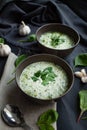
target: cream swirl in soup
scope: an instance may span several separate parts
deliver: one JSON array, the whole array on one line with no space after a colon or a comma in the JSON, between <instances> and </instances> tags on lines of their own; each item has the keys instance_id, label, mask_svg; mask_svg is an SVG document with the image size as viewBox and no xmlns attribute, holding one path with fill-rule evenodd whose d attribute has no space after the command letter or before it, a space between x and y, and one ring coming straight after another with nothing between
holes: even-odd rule
<instances>
[{"instance_id":1,"label":"cream swirl in soup","mask_svg":"<svg viewBox=\"0 0 87 130\"><path fill-rule=\"evenodd\" d=\"M33 63L29 65L25 68L21 74L20 79L20 86L23 91L27 94L33 97L40 99L51 99L56 98L62 95L67 91L68 87L68 77L65 71L62 67L59 66L54 64L54 63L44 61L40 61L40 62Z\"/></svg>"}]
</instances>

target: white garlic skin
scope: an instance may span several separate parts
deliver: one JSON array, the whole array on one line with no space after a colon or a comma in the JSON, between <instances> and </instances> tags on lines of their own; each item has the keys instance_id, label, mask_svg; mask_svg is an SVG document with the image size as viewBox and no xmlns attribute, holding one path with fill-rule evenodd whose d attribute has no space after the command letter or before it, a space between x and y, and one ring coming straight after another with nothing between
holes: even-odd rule
<instances>
[{"instance_id":1,"label":"white garlic skin","mask_svg":"<svg viewBox=\"0 0 87 130\"><path fill-rule=\"evenodd\" d=\"M76 76L81 79L81 80L83 83L87 83L87 74L85 69L81 69L81 71L78 71L74 73L75 75Z\"/></svg>"},{"instance_id":2,"label":"white garlic skin","mask_svg":"<svg viewBox=\"0 0 87 130\"><path fill-rule=\"evenodd\" d=\"M82 72L78 71L74 73L76 77L80 78L84 77L83 76Z\"/></svg>"},{"instance_id":3,"label":"white garlic skin","mask_svg":"<svg viewBox=\"0 0 87 130\"><path fill-rule=\"evenodd\" d=\"M11 53L11 49L8 45L4 44L0 44L0 56L4 57L7 56Z\"/></svg>"},{"instance_id":4,"label":"white garlic skin","mask_svg":"<svg viewBox=\"0 0 87 130\"><path fill-rule=\"evenodd\" d=\"M83 77L82 76L81 80L83 83L87 83L87 76Z\"/></svg>"},{"instance_id":5,"label":"white garlic skin","mask_svg":"<svg viewBox=\"0 0 87 130\"><path fill-rule=\"evenodd\" d=\"M25 36L29 34L31 31L30 27L28 26L22 21L22 23L19 28L19 33L21 36Z\"/></svg>"},{"instance_id":6,"label":"white garlic skin","mask_svg":"<svg viewBox=\"0 0 87 130\"><path fill-rule=\"evenodd\" d=\"M84 77L87 75L86 72L86 70L85 69L81 69L81 71Z\"/></svg>"}]
</instances>

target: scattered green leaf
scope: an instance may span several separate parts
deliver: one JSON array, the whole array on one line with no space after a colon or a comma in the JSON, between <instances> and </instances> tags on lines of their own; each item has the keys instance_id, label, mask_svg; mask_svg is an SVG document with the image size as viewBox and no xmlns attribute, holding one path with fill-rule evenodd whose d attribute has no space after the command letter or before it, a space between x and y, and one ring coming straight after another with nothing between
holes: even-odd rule
<instances>
[{"instance_id":1,"label":"scattered green leaf","mask_svg":"<svg viewBox=\"0 0 87 130\"><path fill-rule=\"evenodd\" d=\"M34 34L32 34L28 36L27 41L30 42L36 41L36 35Z\"/></svg>"},{"instance_id":2,"label":"scattered green leaf","mask_svg":"<svg viewBox=\"0 0 87 130\"><path fill-rule=\"evenodd\" d=\"M52 109L48 110L46 112L42 113L38 119L37 124L39 126L40 130L54 130L53 126L51 124L55 122L56 120L57 122L58 116L58 112Z\"/></svg>"},{"instance_id":3,"label":"scattered green leaf","mask_svg":"<svg viewBox=\"0 0 87 130\"><path fill-rule=\"evenodd\" d=\"M77 122L79 122L84 112L87 111L87 90L82 90L79 92L80 102L80 107L81 111L79 116L77 120Z\"/></svg>"},{"instance_id":4,"label":"scattered green leaf","mask_svg":"<svg viewBox=\"0 0 87 130\"><path fill-rule=\"evenodd\" d=\"M34 34L32 34L28 36L27 39L23 40L19 40L19 42L31 42L36 41L36 35Z\"/></svg>"},{"instance_id":5,"label":"scattered green leaf","mask_svg":"<svg viewBox=\"0 0 87 130\"><path fill-rule=\"evenodd\" d=\"M16 58L14 65L15 63L15 67L16 67L24 60L29 56L25 54L23 54L19 56L18 55L17 60Z\"/></svg>"},{"instance_id":6,"label":"scattered green leaf","mask_svg":"<svg viewBox=\"0 0 87 130\"><path fill-rule=\"evenodd\" d=\"M87 66L87 53L83 53L85 54L79 54L79 55L75 57L75 62L74 60L75 67L78 66Z\"/></svg>"},{"instance_id":7,"label":"scattered green leaf","mask_svg":"<svg viewBox=\"0 0 87 130\"><path fill-rule=\"evenodd\" d=\"M51 109L49 110L48 110L40 115L40 116L38 120L37 124L50 124L55 122L56 120L57 122L58 117L58 115L57 111L56 111L52 109Z\"/></svg>"},{"instance_id":8,"label":"scattered green leaf","mask_svg":"<svg viewBox=\"0 0 87 130\"><path fill-rule=\"evenodd\" d=\"M54 130L53 126L51 125L40 124L39 127L40 130Z\"/></svg>"},{"instance_id":9,"label":"scattered green leaf","mask_svg":"<svg viewBox=\"0 0 87 130\"><path fill-rule=\"evenodd\" d=\"M12 74L15 73L16 69L17 66L24 60L29 56L25 54L21 54L23 55L18 56L14 63L15 67L14 72L13 70ZM16 78L13 78L11 79L6 83L9 84Z\"/></svg>"},{"instance_id":10,"label":"scattered green leaf","mask_svg":"<svg viewBox=\"0 0 87 130\"><path fill-rule=\"evenodd\" d=\"M2 38L0 38L0 44L4 44L4 39Z\"/></svg>"}]
</instances>

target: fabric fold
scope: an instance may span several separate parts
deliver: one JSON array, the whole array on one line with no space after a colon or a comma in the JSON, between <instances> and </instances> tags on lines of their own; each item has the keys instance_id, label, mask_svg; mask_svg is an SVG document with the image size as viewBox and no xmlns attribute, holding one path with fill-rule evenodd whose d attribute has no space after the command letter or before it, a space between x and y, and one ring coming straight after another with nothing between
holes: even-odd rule
<instances>
[{"instance_id":1,"label":"fabric fold","mask_svg":"<svg viewBox=\"0 0 87 130\"><path fill-rule=\"evenodd\" d=\"M0 14L0 36L4 38L7 42L7 44L14 45L12 46L17 46L23 48L27 48L25 49L30 50L31 46L31 44L33 45L33 49L36 43L34 44L29 42L27 44L26 42L23 44L18 41L24 39L28 38L26 37L22 37L18 34L18 30L22 20L29 26L30 26L31 30L31 34L33 33L35 34L37 29L41 26L47 23L59 23L67 25L71 27L77 31L80 34L81 38L81 43L84 44L87 42L87 38L86 35L87 31L83 29L87 27L87 24L84 19L81 18L79 14L78 16L77 13L70 8L66 3L58 0L52 1L54 0L48 0L42 1L36 0L35 2L31 0L19 0L21 1L15 0L17 1L10 2L4 7Z\"/></svg>"}]
</instances>

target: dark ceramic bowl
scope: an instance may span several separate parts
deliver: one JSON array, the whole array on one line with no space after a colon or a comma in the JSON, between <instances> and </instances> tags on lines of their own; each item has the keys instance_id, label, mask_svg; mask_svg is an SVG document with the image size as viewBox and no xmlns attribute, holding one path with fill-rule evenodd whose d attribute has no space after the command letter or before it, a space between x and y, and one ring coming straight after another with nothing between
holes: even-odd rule
<instances>
[{"instance_id":1,"label":"dark ceramic bowl","mask_svg":"<svg viewBox=\"0 0 87 130\"><path fill-rule=\"evenodd\" d=\"M39 46L43 53L47 53L56 55L60 57L65 57L69 55L78 44L80 40L80 36L79 35L75 30L68 26L62 24L56 23L49 23L51 24L46 24L42 26L36 31L36 35L38 43ZM42 36L45 32L46 34L48 32L59 32L63 34L67 34L65 35L69 36L69 38L73 41L74 45L70 48L66 49L58 49L50 48L46 46L41 43L40 44L40 40L41 34Z\"/></svg>"},{"instance_id":2,"label":"dark ceramic bowl","mask_svg":"<svg viewBox=\"0 0 87 130\"><path fill-rule=\"evenodd\" d=\"M28 95L22 90L30 99L40 103L46 103L54 101L58 101L56 100L63 96L69 92L73 84L74 79L73 72L70 66L62 59L57 56L49 54L39 54L31 56L21 63L18 67L16 71L16 80L17 84L19 87L21 89L19 81L20 81L20 76L25 67L26 67L32 63L38 62L41 61L46 61L51 62L62 67L65 71L67 74L69 83L68 81L68 88L66 92L64 93L59 97L51 99L47 99L47 101L45 98L45 100L32 97Z\"/></svg>"}]
</instances>

